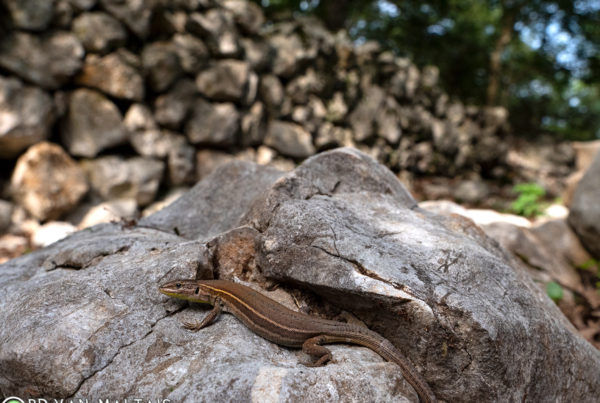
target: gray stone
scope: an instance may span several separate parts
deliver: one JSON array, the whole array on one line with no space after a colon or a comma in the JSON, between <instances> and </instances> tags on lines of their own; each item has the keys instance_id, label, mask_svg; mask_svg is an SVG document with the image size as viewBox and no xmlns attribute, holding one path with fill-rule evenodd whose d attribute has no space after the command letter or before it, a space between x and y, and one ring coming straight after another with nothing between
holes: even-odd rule
<instances>
[{"instance_id":1,"label":"gray stone","mask_svg":"<svg viewBox=\"0 0 600 403\"><path fill-rule=\"evenodd\" d=\"M155 0L148 0L144 1L134 0L99 0L100 6L124 24L137 36L142 39L144 39L148 36L149 32L152 13Z\"/></svg>"},{"instance_id":2,"label":"gray stone","mask_svg":"<svg viewBox=\"0 0 600 403\"><path fill-rule=\"evenodd\" d=\"M254 71L265 71L270 69L271 59L275 52L266 41L262 40L259 38L241 38L240 42L243 49L244 57Z\"/></svg>"},{"instance_id":3,"label":"gray stone","mask_svg":"<svg viewBox=\"0 0 600 403\"><path fill-rule=\"evenodd\" d=\"M68 32L58 31L38 36L22 32L16 32L0 41L0 66L14 74L24 79L47 89L57 89L81 69L84 52L83 47L74 35Z\"/></svg>"},{"instance_id":4,"label":"gray stone","mask_svg":"<svg viewBox=\"0 0 600 403\"><path fill-rule=\"evenodd\" d=\"M36 87L26 86L16 78L5 78L0 75L0 157L7 158L15 158L23 150L31 145L47 138L55 119L55 115L52 100L48 94Z\"/></svg>"},{"instance_id":5,"label":"gray stone","mask_svg":"<svg viewBox=\"0 0 600 403\"><path fill-rule=\"evenodd\" d=\"M204 38L212 53L221 57L235 57L240 54L241 49L239 38L232 16L227 12L217 9L212 9L204 13L194 13L190 14L185 28L191 33Z\"/></svg>"},{"instance_id":6,"label":"gray stone","mask_svg":"<svg viewBox=\"0 0 600 403\"><path fill-rule=\"evenodd\" d=\"M73 32L81 42L86 51L103 54L107 53L125 44L127 37L126 32L118 20L103 12L95 12L83 13L74 19L72 27Z\"/></svg>"},{"instance_id":7,"label":"gray stone","mask_svg":"<svg viewBox=\"0 0 600 403\"><path fill-rule=\"evenodd\" d=\"M364 95L359 103L353 111L348 115L348 120L354 132L354 139L358 142L364 141L374 134L374 120L385 99L385 95L382 89L376 86L369 86L366 90Z\"/></svg>"},{"instance_id":8,"label":"gray stone","mask_svg":"<svg viewBox=\"0 0 600 403\"><path fill-rule=\"evenodd\" d=\"M16 28L35 31L42 31L46 29L53 17L54 1L21 0L5 0L4 3L11 17L12 22Z\"/></svg>"},{"instance_id":9,"label":"gray stone","mask_svg":"<svg viewBox=\"0 0 600 403\"><path fill-rule=\"evenodd\" d=\"M352 138L352 131L346 128L335 126L330 122L325 122L319 129L315 141L315 145L318 150L328 149L335 147L351 147L355 145Z\"/></svg>"},{"instance_id":10,"label":"gray stone","mask_svg":"<svg viewBox=\"0 0 600 403\"><path fill-rule=\"evenodd\" d=\"M260 102L255 102L246 114L242 117L240 126L242 137L241 141L243 146L254 146L262 144L266 133L266 114L264 105Z\"/></svg>"},{"instance_id":11,"label":"gray stone","mask_svg":"<svg viewBox=\"0 0 600 403\"><path fill-rule=\"evenodd\" d=\"M190 74L196 74L206 65L209 60L209 55L207 47L200 39L188 34L177 34L173 36L172 41L179 59L183 71Z\"/></svg>"},{"instance_id":12,"label":"gray stone","mask_svg":"<svg viewBox=\"0 0 600 403\"><path fill-rule=\"evenodd\" d=\"M312 136L302 126L292 123L274 120L270 122L268 126L268 130L264 141L265 145L272 147L284 155L295 158L305 158L315 153L315 149L312 143Z\"/></svg>"},{"instance_id":13,"label":"gray stone","mask_svg":"<svg viewBox=\"0 0 600 403\"><path fill-rule=\"evenodd\" d=\"M259 5L249 1L243 0L227 0L222 3L223 7L232 12L236 23L245 34L252 35L258 34L260 29L265 22L265 18L261 8Z\"/></svg>"},{"instance_id":14,"label":"gray stone","mask_svg":"<svg viewBox=\"0 0 600 403\"><path fill-rule=\"evenodd\" d=\"M54 7L53 18L52 25L60 29L69 30L71 29L71 27L75 10L74 6L70 2L69 0L56 0Z\"/></svg>"},{"instance_id":15,"label":"gray stone","mask_svg":"<svg viewBox=\"0 0 600 403\"><path fill-rule=\"evenodd\" d=\"M104 200L127 199L135 199L139 206L144 206L154 201L163 173L165 165L162 161L144 157L134 157L126 160L118 156L107 156L92 160L83 160L82 166L88 177L92 192Z\"/></svg>"},{"instance_id":16,"label":"gray stone","mask_svg":"<svg viewBox=\"0 0 600 403\"><path fill-rule=\"evenodd\" d=\"M11 193L15 202L23 207L33 216L40 220L56 219L66 212L73 208L88 191L88 185L81 169L59 145L46 142L41 142L29 148L18 160L11 178Z\"/></svg>"},{"instance_id":17,"label":"gray stone","mask_svg":"<svg viewBox=\"0 0 600 403\"><path fill-rule=\"evenodd\" d=\"M5 200L0 199L0 234L5 233L9 228L11 224L11 218L13 210L13 204Z\"/></svg>"},{"instance_id":18,"label":"gray stone","mask_svg":"<svg viewBox=\"0 0 600 403\"><path fill-rule=\"evenodd\" d=\"M277 116L280 107L284 98L284 90L280 80L275 75L267 74L261 77L259 92L260 97L273 115Z\"/></svg>"},{"instance_id":19,"label":"gray stone","mask_svg":"<svg viewBox=\"0 0 600 403\"><path fill-rule=\"evenodd\" d=\"M131 105L127 111L124 118L123 123L129 132L132 133L139 131L157 130L158 126L149 108L145 104L137 103Z\"/></svg>"},{"instance_id":20,"label":"gray stone","mask_svg":"<svg viewBox=\"0 0 600 403\"><path fill-rule=\"evenodd\" d=\"M155 99L154 108L156 121L161 125L177 131L182 125L184 121L188 116L193 105L193 102L196 97L198 92L195 83L188 79L180 79L168 93L159 96Z\"/></svg>"},{"instance_id":21,"label":"gray stone","mask_svg":"<svg viewBox=\"0 0 600 403\"><path fill-rule=\"evenodd\" d=\"M307 103L310 95L317 95L324 89L325 81L323 77L316 73L314 69L309 67L305 73L292 79L286 87L286 94L296 104L303 105Z\"/></svg>"},{"instance_id":22,"label":"gray stone","mask_svg":"<svg viewBox=\"0 0 600 403\"><path fill-rule=\"evenodd\" d=\"M177 141L169 151L167 158L167 180L169 184L173 186L190 185L196 183L195 158L196 151L195 148L188 144L181 135L180 141Z\"/></svg>"},{"instance_id":23,"label":"gray stone","mask_svg":"<svg viewBox=\"0 0 600 403\"><path fill-rule=\"evenodd\" d=\"M239 128L240 120L239 113L233 104L229 103L224 103L212 104L202 99L196 99L191 115L185 126L185 133L192 144L207 144L220 146L233 145Z\"/></svg>"},{"instance_id":24,"label":"gray stone","mask_svg":"<svg viewBox=\"0 0 600 403\"><path fill-rule=\"evenodd\" d=\"M138 101L144 100L144 83L142 78L138 71L119 53L112 53L103 57L91 54L86 57L82 71L76 78L76 83L97 89L106 94L119 98Z\"/></svg>"},{"instance_id":25,"label":"gray stone","mask_svg":"<svg viewBox=\"0 0 600 403\"><path fill-rule=\"evenodd\" d=\"M454 188L453 193L454 198L464 203L473 204L477 204L482 202L486 200L490 194L490 190L488 185L480 178L474 179L462 181Z\"/></svg>"},{"instance_id":26,"label":"gray stone","mask_svg":"<svg viewBox=\"0 0 600 403\"><path fill-rule=\"evenodd\" d=\"M87 157L92 157L105 149L125 142L130 135L123 124L123 118L116 105L101 94L95 91L86 89L78 89L71 94L69 104L69 112L62 129L62 139L71 155Z\"/></svg>"},{"instance_id":27,"label":"gray stone","mask_svg":"<svg viewBox=\"0 0 600 403\"><path fill-rule=\"evenodd\" d=\"M199 73L196 78L196 84L201 94L212 100L227 102L228 101L241 103L242 100L248 89L248 83L250 70L247 62L232 59L219 61L212 67Z\"/></svg>"},{"instance_id":28,"label":"gray stone","mask_svg":"<svg viewBox=\"0 0 600 403\"><path fill-rule=\"evenodd\" d=\"M277 75L286 78L292 77L296 72L299 66L300 62L307 59L307 55L300 39L297 34L287 35L278 34L271 37L269 39L270 46L275 50L275 56L272 62L272 71Z\"/></svg>"},{"instance_id":29,"label":"gray stone","mask_svg":"<svg viewBox=\"0 0 600 403\"><path fill-rule=\"evenodd\" d=\"M170 151L178 144L185 141L185 137L179 134L167 130L151 129L146 130L140 130L132 133L130 140L131 145L138 154L145 157L153 157L161 159L167 157Z\"/></svg>"},{"instance_id":30,"label":"gray stone","mask_svg":"<svg viewBox=\"0 0 600 403\"><path fill-rule=\"evenodd\" d=\"M402 131L400 123L400 117L398 116L399 106L393 97L388 96L384 101L381 108L377 112L375 119L377 130L377 135L385 140L390 144L397 145L402 134Z\"/></svg>"},{"instance_id":31,"label":"gray stone","mask_svg":"<svg viewBox=\"0 0 600 403\"><path fill-rule=\"evenodd\" d=\"M154 42L144 47L141 58L146 77L152 90L159 93L164 91L179 77L182 72L178 57L177 46L171 42Z\"/></svg>"},{"instance_id":32,"label":"gray stone","mask_svg":"<svg viewBox=\"0 0 600 403\"><path fill-rule=\"evenodd\" d=\"M196 153L196 176L198 180L201 180L208 176L218 168L226 164L235 160L235 156L231 154L222 151L206 149L207 150L201 150Z\"/></svg>"},{"instance_id":33,"label":"gray stone","mask_svg":"<svg viewBox=\"0 0 600 403\"><path fill-rule=\"evenodd\" d=\"M80 10L88 10L92 8L97 2L97 0L68 0L74 7Z\"/></svg>"},{"instance_id":34,"label":"gray stone","mask_svg":"<svg viewBox=\"0 0 600 403\"><path fill-rule=\"evenodd\" d=\"M600 259L600 155L598 152L591 165L575 189L568 219L569 224L574 230L585 247L594 257Z\"/></svg>"},{"instance_id":35,"label":"gray stone","mask_svg":"<svg viewBox=\"0 0 600 403\"><path fill-rule=\"evenodd\" d=\"M327 104L327 112L326 119L329 121L334 123L343 121L348 113L348 107L344 99L344 95L341 91L336 91L333 96L333 97Z\"/></svg>"}]
</instances>

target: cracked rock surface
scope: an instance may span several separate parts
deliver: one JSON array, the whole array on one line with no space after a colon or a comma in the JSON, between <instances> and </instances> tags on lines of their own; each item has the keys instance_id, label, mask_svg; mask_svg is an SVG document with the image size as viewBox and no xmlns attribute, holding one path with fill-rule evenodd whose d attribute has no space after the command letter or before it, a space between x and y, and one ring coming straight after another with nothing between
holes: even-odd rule
<instances>
[{"instance_id":1,"label":"cracked rock surface","mask_svg":"<svg viewBox=\"0 0 600 403\"><path fill-rule=\"evenodd\" d=\"M170 279L185 277L238 279L294 309L332 318L343 309L392 341L412 361L440 399L447 401L593 401L599 394L600 353L576 334L555 306L501 248L466 218L437 215L419 208L394 175L365 154L352 149L338 149L312 157L290 173L238 161L220 167L171 206L135 224L123 223L96 226L0 266L0 322L0 395L100 398L168 398L174 401L416 401L416 395L393 363L388 363L366 348L331 345L334 361L321 368L309 368L298 363L308 359L297 350L280 347L255 335L231 315L224 315L214 324L196 333L183 329L180 322L199 320L208 310L160 295L156 286Z\"/></svg>"}]
</instances>

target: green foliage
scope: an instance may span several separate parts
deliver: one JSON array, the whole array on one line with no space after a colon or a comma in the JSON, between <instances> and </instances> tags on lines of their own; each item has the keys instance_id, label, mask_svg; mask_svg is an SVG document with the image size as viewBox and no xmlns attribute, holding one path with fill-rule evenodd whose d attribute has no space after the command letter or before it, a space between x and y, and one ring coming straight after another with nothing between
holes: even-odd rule
<instances>
[{"instance_id":1,"label":"green foliage","mask_svg":"<svg viewBox=\"0 0 600 403\"><path fill-rule=\"evenodd\" d=\"M593 268L597 269L600 268L600 261L593 258L591 258L577 266L577 269L590 271Z\"/></svg>"},{"instance_id":2,"label":"green foliage","mask_svg":"<svg viewBox=\"0 0 600 403\"><path fill-rule=\"evenodd\" d=\"M552 281L547 284L546 289L547 294L554 302L558 302L563 299L564 294L563 287L562 289L561 285L554 281Z\"/></svg>"},{"instance_id":3,"label":"green foliage","mask_svg":"<svg viewBox=\"0 0 600 403\"><path fill-rule=\"evenodd\" d=\"M527 217L531 217L539 215L543 213L543 207L540 201L545 196L545 189L536 183L525 183L521 184L514 185L513 191L518 194L517 198L511 205L511 210L516 214Z\"/></svg>"}]
</instances>

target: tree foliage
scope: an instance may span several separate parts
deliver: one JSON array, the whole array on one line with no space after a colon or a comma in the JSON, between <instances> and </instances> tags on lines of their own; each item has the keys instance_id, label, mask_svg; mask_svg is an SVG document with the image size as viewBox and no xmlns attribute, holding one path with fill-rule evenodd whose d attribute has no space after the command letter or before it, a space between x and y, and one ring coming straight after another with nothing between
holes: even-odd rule
<instances>
[{"instance_id":1,"label":"tree foliage","mask_svg":"<svg viewBox=\"0 0 600 403\"><path fill-rule=\"evenodd\" d=\"M334 1L260 0L269 17L276 18L283 13L310 13L321 17L331 29L347 28L353 38L358 41L369 39L376 40L399 55L408 56L418 65L434 64L440 67L442 84L448 92L469 103L503 105L509 109L513 126L518 134L532 136L545 132L580 140L600 138L600 3L594 0L436 0L413 1L389 0L340 0Z\"/></svg>"}]
</instances>

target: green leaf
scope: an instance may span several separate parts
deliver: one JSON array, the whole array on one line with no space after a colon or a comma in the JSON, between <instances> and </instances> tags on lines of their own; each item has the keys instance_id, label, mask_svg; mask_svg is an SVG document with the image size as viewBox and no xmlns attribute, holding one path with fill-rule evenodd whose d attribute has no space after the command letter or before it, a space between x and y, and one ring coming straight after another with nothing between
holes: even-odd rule
<instances>
[{"instance_id":1,"label":"green leaf","mask_svg":"<svg viewBox=\"0 0 600 403\"><path fill-rule=\"evenodd\" d=\"M547 284L546 288L547 294L552 300L556 302L560 301L563 297L564 295L563 288L557 282L553 281Z\"/></svg>"}]
</instances>

